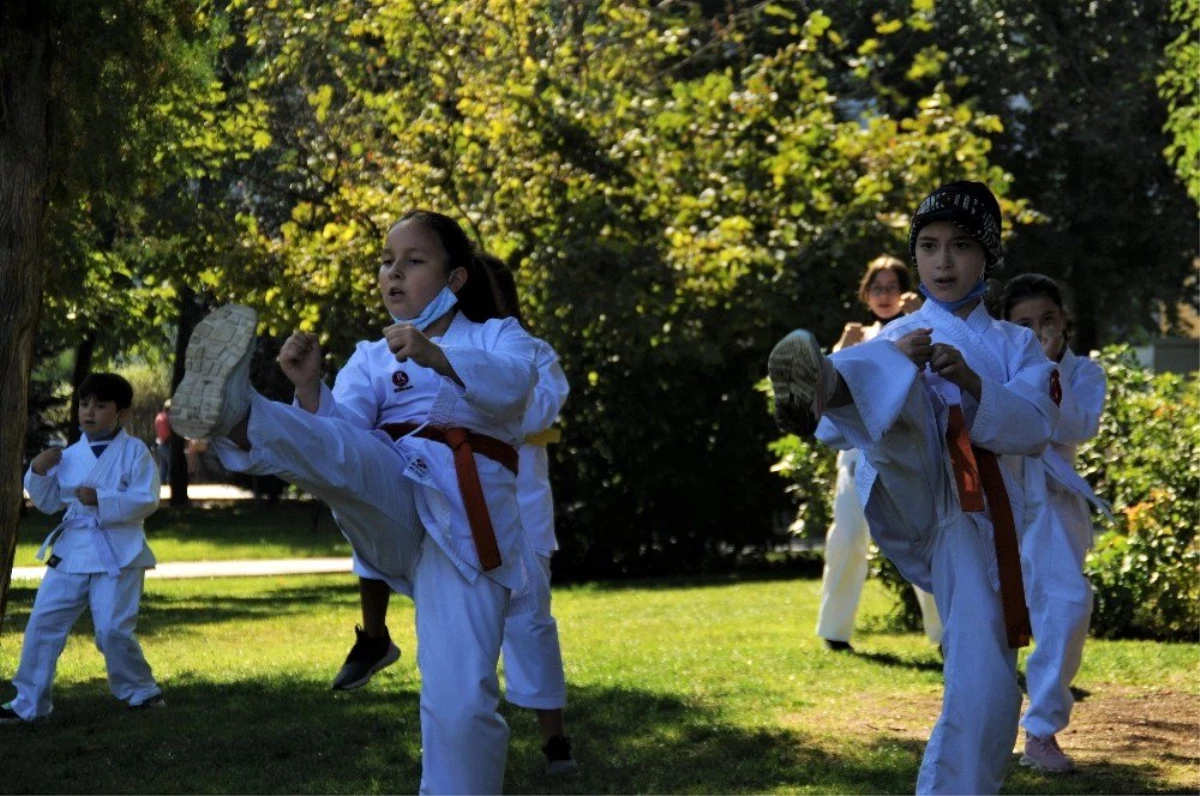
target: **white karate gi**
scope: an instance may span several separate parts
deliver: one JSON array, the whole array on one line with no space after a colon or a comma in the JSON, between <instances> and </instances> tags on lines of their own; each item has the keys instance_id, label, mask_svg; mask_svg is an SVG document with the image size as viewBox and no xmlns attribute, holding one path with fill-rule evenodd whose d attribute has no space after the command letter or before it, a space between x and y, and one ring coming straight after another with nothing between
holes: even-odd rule
<instances>
[{"instance_id":1,"label":"white karate gi","mask_svg":"<svg viewBox=\"0 0 1200 796\"><path fill-rule=\"evenodd\" d=\"M817 635L822 639L846 642L850 641L859 604L868 573L869 527L853 482L860 452L853 449L839 452L837 460L837 474L833 507L833 521L827 533L824 548L824 566L817 629ZM936 645L941 643L942 627L932 595L918 587L913 586L922 614L925 633L930 642ZM883 327L879 321L863 328L864 342L875 338Z\"/></svg>"},{"instance_id":2,"label":"white karate gi","mask_svg":"<svg viewBox=\"0 0 1200 796\"><path fill-rule=\"evenodd\" d=\"M507 619L504 634L503 651L507 701L522 707L547 710L564 708L566 701L566 687L557 624L551 613L550 589L539 590L541 596L532 612L511 616ZM545 444L526 443L521 446L517 490L522 528L535 554L536 561L549 583L552 553L558 548L554 527L554 507L548 469L548 453ZM523 430L527 437L549 429L556 419L569 393L569 386L553 349L543 341L537 339L535 363L539 377L523 420Z\"/></svg>"},{"instance_id":3,"label":"white karate gi","mask_svg":"<svg viewBox=\"0 0 1200 796\"><path fill-rule=\"evenodd\" d=\"M888 325L876 340L840 351L830 358L855 398L853 404L826 411L816 436L841 450L855 446L863 452L856 479L874 540L908 580L932 592L944 624L944 691L942 711L927 745L917 783L917 793L997 793L1016 738L1021 699L1016 676L1016 651L1007 646L990 512L963 513L945 439L950 405L960 402L972 443L998 455L1019 535L1045 503L1045 474L1038 456L1048 443L1059 411L1050 396L1052 366L1029 330L991 319L980 304L965 321L928 301L920 310ZM891 342L912 329L933 328L932 340L956 346L983 381L980 402L927 370L920 372Z\"/></svg>"},{"instance_id":4,"label":"white karate gi","mask_svg":"<svg viewBox=\"0 0 1200 796\"><path fill-rule=\"evenodd\" d=\"M158 508L160 485L157 466L146 444L120 430L112 439L95 443L108 445L97 459L86 437L65 449L60 463L41 476L29 468L23 482L36 508L48 514L67 508L61 524L50 534L38 554L40 559L51 546L54 555L38 590L25 632L20 663L12 682L18 691L11 708L24 720L47 716L52 710L52 687L58 660L74 623L90 606L95 632L95 643L105 660L110 690L115 697L134 706L161 694L135 634L145 569L157 563L145 540L142 521ZM75 498L76 489L86 486L96 489L98 506L85 506Z\"/></svg>"},{"instance_id":5,"label":"white karate gi","mask_svg":"<svg viewBox=\"0 0 1200 796\"><path fill-rule=\"evenodd\" d=\"M394 423L425 423L438 428L463 427L518 447L523 437L521 422L535 378L533 339L512 319L473 323L458 312L443 337L434 337L465 387L413 362L398 363L383 339L361 343L339 374L332 392L323 385L317 414L252 395L248 432L252 450L244 452L227 440L216 440L217 452L227 469L280 476L329 504L361 567L360 575L382 580L416 602L417 662L421 673L422 793L499 793L502 789L508 737L508 727L497 711L499 696L497 669L506 614L530 609L545 581L539 571L532 571L520 527L514 475L500 464L477 454L475 460L503 565L482 573L459 488L451 449L442 443L409 435L393 442L379 427Z\"/></svg>"},{"instance_id":6,"label":"white karate gi","mask_svg":"<svg viewBox=\"0 0 1200 796\"><path fill-rule=\"evenodd\" d=\"M1029 734L1044 738L1056 734L1067 726L1074 701L1069 687L1079 668L1093 604L1093 592L1083 570L1086 554L1094 539L1089 502L1102 505L1074 469L1077 445L1097 435L1106 392L1106 376L1100 365L1086 357L1078 357L1067 348L1058 366L1061 386L1060 414L1050 446L1044 455L1048 473L1049 504L1043 521L1032 526L1023 541L1022 567L1035 645L1026 661L1029 704L1021 723Z\"/></svg>"}]
</instances>

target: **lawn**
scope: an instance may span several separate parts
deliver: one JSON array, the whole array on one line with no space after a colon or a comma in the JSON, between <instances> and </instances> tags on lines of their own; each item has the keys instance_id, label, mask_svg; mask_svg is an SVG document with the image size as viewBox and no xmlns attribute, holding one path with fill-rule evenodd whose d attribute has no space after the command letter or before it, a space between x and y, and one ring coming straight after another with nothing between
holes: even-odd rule
<instances>
[{"instance_id":1,"label":"lawn","mask_svg":"<svg viewBox=\"0 0 1200 796\"><path fill-rule=\"evenodd\" d=\"M541 775L536 726L529 712L504 706L512 731L506 790L515 793L911 793L923 743L938 710L941 682L938 654L920 635L886 632L883 620L890 606L886 592L873 581L865 593L854 655L824 652L813 635L820 583L813 579L733 577L583 585L555 591L569 684L568 723L584 773L578 778L548 781ZM405 656L362 691L334 694L327 687L350 643L357 614L357 587L348 575L148 582L139 634L170 705L153 712L126 712L106 691L102 659L91 643L87 619L78 624L61 661L52 721L31 726L0 727L4 753L0 793L415 793L419 779L418 675L415 669L411 602L395 598L389 624ZM1055 780L1013 766L1005 790L1010 793L1196 793L1200 786L1198 645L1091 641L1078 682L1083 698L1061 742L1080 764L1080 774ZM8 628L0 638L0 678L12 677L34 590L27 581L13 589ZM255 535L192 517L192 541L224 550L226 540ZM303 530L274 541L282 549L302 548ZM161 541L186 535L163 527L151 534L161 558Z\"/></svg>"}]
</instances>

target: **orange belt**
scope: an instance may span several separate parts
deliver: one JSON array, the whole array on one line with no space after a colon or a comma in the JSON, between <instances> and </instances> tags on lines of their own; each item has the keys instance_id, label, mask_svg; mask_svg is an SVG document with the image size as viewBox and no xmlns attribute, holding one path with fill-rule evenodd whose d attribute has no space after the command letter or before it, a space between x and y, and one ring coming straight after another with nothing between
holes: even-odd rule
<instances>
[{"instance_id":1,"label":"orange belt","mask_svg":"<svg viewBox=\"0 0 1200 796\"><path fill-rule=\"evenodd\" d=\"M500 567L502 561L473 455L478 454L497 462L517 475L519 458L517 451L510 445L494 438L458 427L444 429L426 426L414 435L445 444L453 450L456 474L476 551L483 571L489 571ZM393 440L419 429L417 424L402 423L398 424L386 424L381 427Z\"/></svg>"},{"instance_id":2,"label":"orange belt","mask_svg":"<svg viewBox=\"0 0 1200 796\"><path fill-rule=\"evenodd\" d=\"M1025 599L1015 521L998 460L993 452L971 445L965 424L965 418L959 405L951 405L946 438L958 487L961 508L965 512L979 512L985 509L984 495L992 511L993 532L1007 642L1011 649L1028 646L1031 636L1030 617Z\"/></svg>"}]
</instances>

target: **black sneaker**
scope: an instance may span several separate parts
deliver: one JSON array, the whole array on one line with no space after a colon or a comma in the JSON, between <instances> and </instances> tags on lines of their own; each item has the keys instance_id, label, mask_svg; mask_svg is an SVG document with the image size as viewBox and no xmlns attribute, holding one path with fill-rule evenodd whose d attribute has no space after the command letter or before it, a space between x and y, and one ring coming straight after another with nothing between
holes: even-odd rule
<instances>
[{"instance_id":1,"label":"black sneaker","mask_svg":"<svg viewBox=\"0 0 1200 796\"><path fill-rule=\"evenodd\" d=\"M355 626L356 641L332 684L332 690L352 690L366 685L375 673L396 662L401 657L401 651L392 641L389 634L381 638L373 638L367 635L360 626Z\"/></svg>"},{"instance_id":2,"label":"black sneaker","mask_svg":"<svg viewBox=\"0 0 1200 796\"><path fill-rule=\"evenodd\" d=\"M854 653L855 651L851 644L845 641L825 639L824 642L826 648L831 651L840 652L847 652Z\"/></svg>"},{"instance_id":3,"label":"black sneaker","mask_svg":"<svg viewBox=\"0 0 1200 796\"><path fill-rule=\"evenodd\" d=\"M555 735L541 748L547 760L546 773L552 776L575 775L580 772L578 764L572 756L570 738L560 735Z\"/></svg>"},{"instance_id":4,"label":"black sneaker","mask_svg":"<svg viewBox=\"0 0 1200 796\"><path fill-rule=\"evenodd\" d=\"M129 706L131 710L147 710L167 707L167 703L164 696L160 693L140 703Z\"/></svg>"}]
</instances>

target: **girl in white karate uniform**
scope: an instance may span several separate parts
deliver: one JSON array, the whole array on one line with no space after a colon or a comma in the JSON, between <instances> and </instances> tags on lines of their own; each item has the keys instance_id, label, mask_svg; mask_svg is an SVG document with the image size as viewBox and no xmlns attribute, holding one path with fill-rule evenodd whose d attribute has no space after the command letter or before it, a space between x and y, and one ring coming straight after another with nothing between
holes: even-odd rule
<instances>
[{"instance_id":1,"label":"girl in white karate uniform","mask_svg":"<svg viewBox=\"0 0 1200 796\"><path fill-rule=\"evenodd\" d=\"M359 561L377 578L414 599L421 679L422 793L500 793L503 783L509 729L497 711L499 695L497 668L506 616L531 609L546 581L527 565L516 495L517 448L523 438L522 421L535 379L535 343L514 319L497 320L489 277L457 222L428 210L406 213L388 232L379 269L379 291L393 321L381 339L359 343L330 391L319 379L321 358L315 334L295 333L282 347L278 362L296 388L295 406L273 403L252 392L247 374L256 324L254 311L233 305L221 308L197 325L188 349L187 372L172 401L172 426L187 437L212 437L223 464L232 470L276 474L330 504Z\"/></svg>"},{"instance_id":2,"label":"girl in white karate uniform","mask_svg":"<svg viewBox=\"0 0 1200 796\"><path fill-rule=\"evenodd\" d=\"M998 793L1016 736L1021 700L1016 674L1016 649L1029 640L1017 539L1045 503L1045 476L1038 457L1049 441L1058 413L1053 399L1054 369L1029 331L990 318L982 305L985 272L998 266L1001 256L999 204L983 184L959 182L942 186L923 201L912 220L909 242L927 301L920 310L888 326L876 339L824 357L811 333L797 329L777 345L769 361L778 421L785 430L811 434L840 449L858 447L864 455L855 477L874 539L908 580L932 592L944 624L945 680L942 710L926 748L917 782L917 793Z\"/></svg>"},{"instance_id":3,"label":"girl in white karate uniform","mask_svg":"<svg viewBox=\"0 0 1200 796\"><path fill-rule=\"evenodd\" d=\"M833 521L827 533L824 548L825 564L823 574L817 632L829 649L836 651L853 651L850 641L859 604L868 573L869 529L854 484L854 476L859 457L856 448L838 452L836 488L833 504ZM859 286L858 295L874 317L875 322L865 327L860 323L848 323L834 348L835 352L874 338L887 323L920 307L919 297L911 291L911 275L902 261L887 255L880 255L870 262ZM922 613L926 636L935 646L941 643L942 627L932 595L914 585L914 589Z\"/></svg>"},{"instance_id":4,"label":"girl in white karate uniform","mask_svg":"<svg viewBox=\"0 0 1200 796\"><path fill-rule=\"evenodd\" d=\"M507 619L502 650L506 682L505 697L510 703L535 710L542 735L548 775L572 774L579 772L565 729L566 684L557 624L551 612L550 590L546 588L532 612L511 616ZM536 337L535 365L539 376L522 423L525 436L519 452L520 462L517 487L522 527L540 570L549 584L552 555L558 548L554 524L554 505L550 481L547 445L557 441L560 435L553 426L569 394L569 385L552 347ZM502 313L522 321L514 277L500 259L485 254L482 259L492 270Z\"/></svg>"},{"instance_id":5,"label":"girl in white karate uniform","mask_svg":"<svg viewBox=\"0 0 1200 796\"><path fill-rule=\"evenodd\" d=\"M53 709L51 692L58 659L64 649L70 629L86 608L91 610L97 647L104 656L111 694L133 707L161 707L166 705L135 635L145 571L156 563L144 536L143 521L158 508L160 485L156 463L146 445L120 428L134 397L130 383L116 374L100 373L89 375L80 385L79 421L82 433L80 440L65 449L51 448L34 457L23 483L38 510L52 514L67 508L62 522L47 538L37 556L41 559L53 548L25 632L20 663L12 682L18 695L0 709L0 724L48 717Z\"/></svg>"},{"instance_id":6,"label":"girl in white karate uniform","mask_svg":"<svg viewBox=\"0 0 1200 796\"><path fill-rule=\"evenodd\" d=\"M1079 668L1093 604L1093 592L1082 568L1094 538L1089 502L1107 510L1073 468L1078 446L1097 435L1106 395L1106 376L1101 366L1089 358L1075 355L1067 345L1070 328L1060 288L1051 278L1038 274L1025 274L1008 281L1003 296L1004 319L1032 330L1038 336L1046 357L1058 365L1061 390L1058 419L1050 446L1043 456L1048 473L1049 508L1044 521L1033 526L1023 542L1022 561L1035 647L1026 660L1028 705L1022 721L1027 737L1021 763L1051 773L1066 773L1075 769L1072 761L1060 748L1055 735L1067 727L1074 700L1069 687Z\"/></svg>"}]
</instances>

